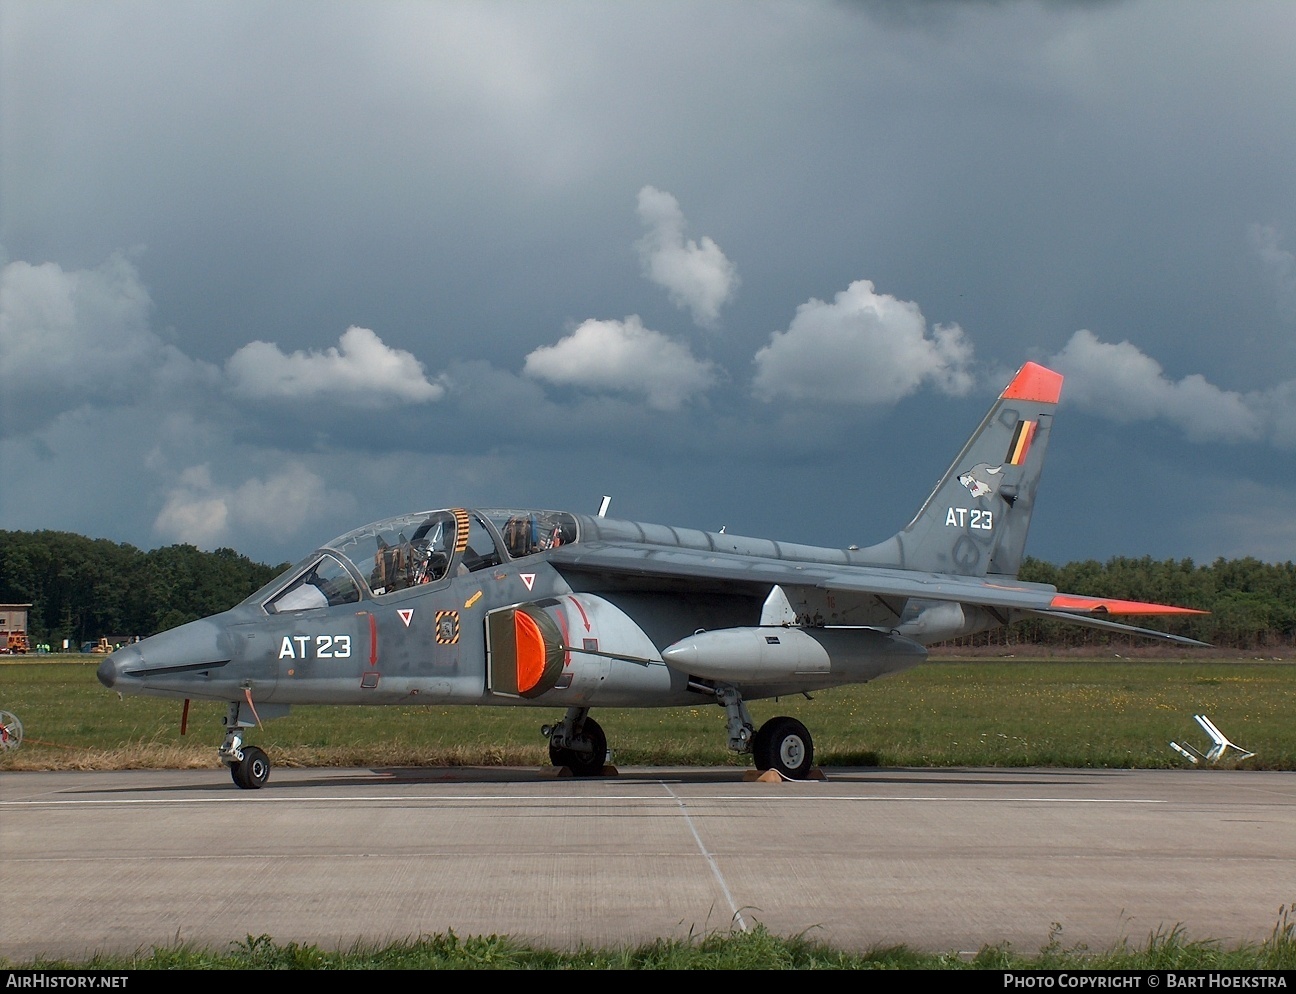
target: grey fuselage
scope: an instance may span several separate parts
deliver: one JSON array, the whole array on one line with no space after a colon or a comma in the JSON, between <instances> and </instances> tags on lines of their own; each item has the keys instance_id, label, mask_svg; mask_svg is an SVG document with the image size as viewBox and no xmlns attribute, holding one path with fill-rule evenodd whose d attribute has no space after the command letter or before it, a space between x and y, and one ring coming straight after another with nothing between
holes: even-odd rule
<instances>
[{"instance_id":1,"label":"grey fuselage","mask_svg":"<svg viewBox=\"0 0 1296 994\"><path fill-rule=\"evenodd\" d=\"M256 707L301 704L490 704L556 707L658 707L697 703L713 682L666 663L661 652L700 632L735 629L761 644L762 609L777 579L761 575L708 577L705 567L712 561L820 565L837 569L867 566L869 550L836 550L552 511L454 509L388 519L339 537L227 612L164 632L114 652L99 668L100 681L122 692L233 702L249 696ZM812 625L872 626L856 649L829 646L837 666L801 659L746 673L736 680L748 700L866 680L920 663L926 654L915 641L885 634L900 618L873 597L836 597L784 580L798 617ZM538 694L520 692L514 672L504 673L503 651L491 642L489 616L523 605L553 615L565 645L561 674ZM581 556L610 545L632 556L628 565L583 564ZM421 554L441 564L422 575L409 564ZM431 535L440 536L441 551L428 548ZM689 566L683 571L670 565L674 556Z\"/></svg>"}]
</instances>

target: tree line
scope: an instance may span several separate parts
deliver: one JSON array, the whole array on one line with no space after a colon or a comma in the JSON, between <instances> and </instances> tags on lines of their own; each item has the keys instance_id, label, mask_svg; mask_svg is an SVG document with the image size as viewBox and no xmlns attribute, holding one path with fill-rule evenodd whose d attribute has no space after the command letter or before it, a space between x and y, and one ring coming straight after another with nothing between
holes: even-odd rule
<instances>
[{"instance_id":1,"label":"tree line","mask_svg":"<svg viewBox=\"0 0 1296 994\"><path fill-rule=\"evenodd\" d=\"M185 543L144 551L130 545L63 532L44 530L32 532L0 531L0 604L29 604L28 638L32 645L47 644L59 649L66 639L74 648L104 636L142 637L228 609L273 579L287 564L272 566L257 563L227 547L205 552Z\"/></svg>"},{"instance_id":2,"label":"tree line","mask_svg":"<svg viewBox=\"0 0 1296 994\"><path fill-rule=\"evenodd\" d=\"M1210 612L1204 615L1112 616L1113 621L1189 637L1223 648L1243 650L1271 650L1296 646L1296 563L1266 563L1252 557L1228 560L1219 557L1209 565L1196 564L1192 559L1156 560L1146 556L1077 561L1060 566L1029 557L1024 558L1019 578L1026 581L1050 584L1067 593L1187 607ZM1033 617L999 631L986 632L959 641L963 644L1040 645L1071 647L1146 644L1144 639Z\"/></svg>"},{"instance_id":3,"label":"tree line","mask_svg":"<svg viewBox=\"0 0 1296 994\"><path fill-rule=\"evenodd\" d=\"M74 647L105 635L146 636L233 607L289 566L259 564L227 547L208 552L183 544L142 551L130 545L58 531L0 532L0 603L30 603L28 639L60 647L66 638ZM1211 612L1207 615L1112 619L1180 634L1229 649L1274 649L1296 645L1296 565L1266 563L1250 557L1198 565L1190 559L1157 561L1150 557L1076 561L1059 567L1027 556L1019 573L1021 580L1051 584L1064 592L1191 607ZM1126 637L1052 621L1029 619L1005 629L959 640L960 644L1085 646L1129 643Z\"/></svg>"}]
</instances>

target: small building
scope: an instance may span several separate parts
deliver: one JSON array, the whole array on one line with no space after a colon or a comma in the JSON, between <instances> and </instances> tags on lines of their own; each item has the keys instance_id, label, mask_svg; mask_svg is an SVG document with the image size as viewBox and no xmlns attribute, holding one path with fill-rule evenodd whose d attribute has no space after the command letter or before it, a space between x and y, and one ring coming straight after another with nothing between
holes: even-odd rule
<instances>
[{"instance_id":1,"label":"small building","mask_svg":"<svg viewBox=\"0 0 1296 994\"><path fill-rule=\"evenodd\" d=\"M33 604L0 604L0 631L19 631L24 633L28 632L28 613Z\"/></svg>"},{"instance_id":2,"label":"small building","mask_svg":"<svg viewBox=\"0 0 1296 994\"><path fill-rule=\"evenodd\" d=\"M32 604L0 604L0 653L25 653L29 652L28 631L28 614Z\"/></svg>"}]
</instances>

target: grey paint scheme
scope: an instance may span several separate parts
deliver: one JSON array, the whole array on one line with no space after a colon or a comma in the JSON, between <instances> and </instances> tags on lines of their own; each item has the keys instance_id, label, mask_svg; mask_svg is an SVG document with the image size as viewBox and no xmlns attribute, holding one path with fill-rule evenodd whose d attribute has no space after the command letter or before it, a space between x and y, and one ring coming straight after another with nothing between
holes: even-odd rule
<instances>
[{"instance_id":1,"label":"grey paint scheme","mask_svg":"<svg viewBox=\"0 0 1296 994\"><path fill-rule=\"evenodd\" d=\"M730 712L731 747L745 752L753 734L740 701L793 694L876 678L923 662L929 644L1039 614L1189 643L1186 639L1111 622L1101 609L1090 615L1055 610L1056 588L1016 580L1051 430L1057 390L1041 401L1009 396L1012 384L993 406L907 527L868 549L833 549L578 514L560 515L576 529L562 545L514 558L499 522L513 511L485 509L466 513L496 543L497 564L454 576L462 548L444 578L387 593L373 594L361 563L345 562L358 593L351 603L274 614L266 607L329 550L323 548L230 611L149 638L111 654L98 669L100 682L121 692L230 701L230 726L247 726L296 704L498 704L569 709L564 733L579 728L591 706L654 707L719 702ZM491 690L487 615L523 604L565 625L562 679L536 697ZM1004 459L1025 421L1035 432L1019 465ZM732 683L690 672L688 660L704 660L714 652L708 671L741 673ZM770 663L743 666L741 646L773 646ZM238 738L221 749L232 768L242 754ZM794 625L801 635L779 642L779 625ZM330 544L335 557L347 535ZM382 533L378 523L358 534ZM696 632L726 634L699 640Z\"/></svg>"}]
</instances>

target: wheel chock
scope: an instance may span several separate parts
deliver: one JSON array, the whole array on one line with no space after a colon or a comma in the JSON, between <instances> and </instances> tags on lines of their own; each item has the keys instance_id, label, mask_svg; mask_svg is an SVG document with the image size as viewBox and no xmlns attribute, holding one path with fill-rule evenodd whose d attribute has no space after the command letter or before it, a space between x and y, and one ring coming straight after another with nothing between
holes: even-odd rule
<instances>
[{"instance_id":1,"label":"wheel chock","mask_svg":"<svg viewBox=\"0 0 1296 994\"><path fill-rule=\"evenodd\" d=\"M773 769L765 771L745 770L743 776L744 782L759 782L772 783L789 782L793 783L800 782L785 776L778 771ZM826 777L820 768L816 767L807 772L806 780L826 781Z\"/></svg>"}]
</instances>

